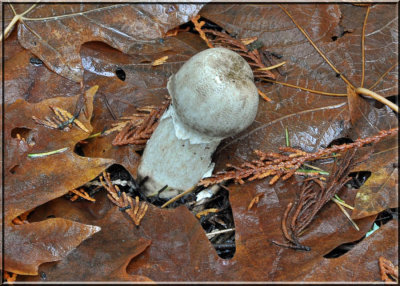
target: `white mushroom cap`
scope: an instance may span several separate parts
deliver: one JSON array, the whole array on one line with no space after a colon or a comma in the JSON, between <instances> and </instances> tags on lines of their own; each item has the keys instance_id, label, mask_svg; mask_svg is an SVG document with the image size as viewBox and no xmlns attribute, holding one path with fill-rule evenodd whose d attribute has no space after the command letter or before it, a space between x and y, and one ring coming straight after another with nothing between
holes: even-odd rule
<instances>
[{"instance_id":1,"label":"white mushroom cap","mask_svg":"<svg viewBox=\"0 0 400 286\"><path fill-rule=\"evenodd\" d=\"M258 106L258 95L252 71L247 62L239 54L224 48L212 48L200 52L187 61L175 75L171 76L168 82L168 90L171 96L175 114L172 114L178 137L182 139L190 139L191 143L204 143L219 140L235 134L247 128L253 121L256 115ZM187 133L187 137L180 134ZM180 131L176 129L182 129L186 132Z\"/></svg>"},{"instance_id":2,"label":"white mushroom cap","mask_svg":"<svg viewBox=\"0 0 400 286\"><path fill-rule=\"evenodd\" d=\"M169 189L163 192L160 197L168 198L197 184L204 175L212 170L213 166L211 158L220 141L245 129L252 123L256 115L259 99L251 68L241 56L224 48L214 48L200 52L187 61L175 75L171 76L168 82L168 90L172 98L172 104L160 119L160 123L147 143L138 170L138 179L148 178L145 184L147 196L155 195L163 186L168 185Z\"/></svg>"}]
</instances>

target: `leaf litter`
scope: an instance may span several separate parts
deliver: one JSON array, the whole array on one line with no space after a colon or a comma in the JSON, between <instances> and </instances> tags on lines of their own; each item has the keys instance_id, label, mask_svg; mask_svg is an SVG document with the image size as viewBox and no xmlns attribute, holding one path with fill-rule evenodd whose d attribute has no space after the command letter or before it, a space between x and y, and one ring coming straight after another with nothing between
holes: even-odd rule
<instances>
[{"instance_id":1,"label":"leaf litter","mask_svg":"<svg viewBox=\"0 0 400 286\"><path fill-rule=\"evenodd\" d=\"M202 27L216 27L206 21L211 20L230 34L242 39L250 39L248 46L261 41L261 46L254 45L262 56L271 55L286 63L273 72L276 76L275 84L257 82L258 88L270 101L262 101L256 120L248 130L223 142L215 155L218 171L223 170L226 163L239 165L254 158L252 153L254 149L274 152L285 143L285 129L289 128L290 140L293 147L312 153L326 147L334 140L341 137L356 141L397 127L396 117L387 107L375 108L372 101L358 96L351 97L346 89L353 82L363 82L365 86L374 87L379 94L389 97L397 90L397 65L392 64L396 56L395 41L390 31L396 28L388 5L375 5L366 8L349 5L286 5L282 7L275 5L261 5L207 4L200 12L205 22ZM96 280L114 279L143 281L144 276L156 281L256 280L260 281L321 280L313 269L315 265L327 260L324 255L343 243L359 240L368 231L379 212L393 205L384 202L377 208L373 206L356 219L360 230L356 231L335 205L327 203L300 237L301 244L313 247L311 252L300 252L276 247L271 241L281 239L282 212L301 188L301 177L297 175L284 181L278 180L273 187L263 180L258 180L241 185L228 185L223 188L229 197L230 206L218 205L218 212L211 211L214 204L203 205L203 210L196 209L196 213L205 212L201 218L215 219L214 223L230 231L227 243L236 245L233 249L234 257L228 261L219 258L196 219L184 207L162 210L150 205L138 229L127 233L119 233L116 240L133 234L132 246L120 260L114 258L115 264L101 276L88 270L74 277L68 265L78 262L84 270L92 263L81 258L84 251L99 253L104 250L89 245L107 233L102 231L86 241L59 262L52 262L53 266L42 272L51 280ZM146 73L139 76L144 85L134 83L139 74L134 70L134 77L126 76L121 89L121 80L115 76L102 78L91 69L84 77L85 85L99 84L105 102L114 95L115 90L123 96L129 87L135 103L140 105L160 105L165 89L166 79L180 67L171 65L171 56L163 43L142 46L146 56L136 56L134 47L129 52L131 58L143 63ZM372 175L361 188L374 189L376 194L393 194L393 188L397 183L394 163L381 159L374 165L360 163L358 168L372 170ZM372 156L365 162L374 162L373 158L386 158L398 144L390 137L367 148L372 149ZM344 266L354 274L352 280L381 280L378 265L366 275L363 265L355 273L350 262ZM91 206L103 210L102 217L130 217L105 202L97 200L95 204L87 202ZM299 26L304 29L338 69L334 73L299 31ZM70 218L67 209L83 202L72 203L60 197L47 203L46 210L57 201L68 206L62 208L56 217ZM109 109L126 110L126 117L136 112L136 107L128 109L130 103L117 109L115 104L101 105L93 110L95 115ZM355 198L366 191L346 188L338 194L346 203L352 204ZM180 32L175 36L165 38L172 49L187 39L195 35L190 32ZM185 203L192 211L196 196L203 188L198 188L169 207ZM25 154L37 139L29 132L30 126L21 124L27 143L22 146ZM96 225L95 220L104 228L110 225L93 218L80 221L79 216L87 217L87 210L77 208L77 221ZM82 50L94 60L97 51L109 49L100 45L91 44ZM230 208L235 225L225 224L217 214ZM389 247L378 252L398 264L391 255L398 245L391 240ZM134 175L140 155L131 150L133 165L126 168ZM383 181L369 187L376 168L381 170ZM333 159L326 158L313 167L329 170ZM151 63L167 55L169 61L157 67L151 67ZM376 54L368 51L381 48L384 60L375 61ZM345 96L348 100L324 96L315 91ZM57 150L58 145L48 141L47 151ZM266 27L273 30L268 38L261 31ZM97 67L115 70L110 62ZM358 42L365 33L365 41L362 51ZM102 255L93 254L94 261L102 261ZM249 205L256 196L259 202L249 209ZM92 124L105 125L94 116ZM158 220L163 216L168 217L160 226ZM40 207L33 210L32 217L40 212ZM18 172L18 163L9 169ZM29 59L28 53L15 54ZM375 150L374 146L382 146L382 152ZM87 134L79 139L75 144L87 138ZM378 200L383 202L387 195L382 195ZM91 148L83 148L87 156ZM297 22L294 26L288 14ZM174 264L170 262L169 257L175 257ZM364 247L362 240L356 247ZM293 264L300 269L293 272ZM109 152L111 158L118 153ZM94 196L104 195L104 190ZM74 107L64 108L73 112ZM179 272L174 265L181 265ZM258 23L258 27L246 27ZM363 25L367 10L368 18ZM181 57L182 64L187 54ZM73 127L70 132L79 132ZM270 17L261 17L267 13Z\"/></svg>"}]
</instances>

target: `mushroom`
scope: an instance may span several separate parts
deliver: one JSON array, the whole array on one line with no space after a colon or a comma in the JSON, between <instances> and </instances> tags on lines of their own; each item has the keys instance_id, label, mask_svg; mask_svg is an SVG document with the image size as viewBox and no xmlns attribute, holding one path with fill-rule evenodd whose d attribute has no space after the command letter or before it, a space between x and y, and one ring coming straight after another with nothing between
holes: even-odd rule
<instances>
[{"instance_id":1,"label":"mushroom","mask_svg":"<svg viewBox=\"0 0 400 286\"><path fill-rule=\"evenodd\" d=\"M138 170L138 180L145 180L144 185L146 189L145 194L149 196L156 195L165 185L169 186L158 195L162 198L169 198L196 185L203 177L210 176L215 164L211 163L211 157L221 140L244 130L252 123L256 116L258 105L258 95L252 71L247 62L239 54L224 48L211 48L203 51L193 56L181 67L177 73L169 78L167 86L172 102L161 118L158 126L147 143Z\"/></svg>"}]
</instances>

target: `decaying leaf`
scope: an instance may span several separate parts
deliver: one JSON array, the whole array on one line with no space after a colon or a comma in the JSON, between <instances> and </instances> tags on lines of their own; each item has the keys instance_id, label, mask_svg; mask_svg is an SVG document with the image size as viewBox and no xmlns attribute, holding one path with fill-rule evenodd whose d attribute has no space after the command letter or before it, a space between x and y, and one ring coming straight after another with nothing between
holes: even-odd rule
<instances>
[{"instance_id":1,"label":"decaying leaf","mask_svg":"<svg viewBox=\"0 0 400 286\"><path fill-rule=\"evenodd\" d=\"M301 244L311 246L311 251L303 252L277 247L271 240L281 240L282 212L301 190L298 175L270 186L264 179L227 187L235 225L236 254L229 260L219 258L196 218L183 206L173 209L160 209L150 204L138 227L131 219L108 200L104 190L94 195L96 203L85 201L72 202L59 197L95 177L114 161L97 158L115 158L134 175L140 157L131 146L111 146L112 136L88 138L86 133L76 127L67 131L46 128L35 123L30 116L41 118L51 115L49 104L73 113L81 87L73 81L83 81L85 88L98 84L99 90L95 99L92 122L91 98L86 103L86 112L81 112L79 119L92 133L99 133L122 117L137 113L138 108L150 105L161 106L167 80L190 56L208 47L198 34L184 32L159 40L166 32L196 15L200 6L192 5L50 5L40 4L24 17L29 18L51 17L47 20L27 20L19 24L19 40L45 63L41 65L29 51L23 50L16 44L17 35L14 31L5 41L6 55L5 89L6 101L14 104L5 108L6 169L5 194L6 233L15 240L6 243L5 269L23 274L41 274L32 277L18 275L19 281L150 281L335 281L380 281L378 258L382 255L397 265L397 219L387 224L338 259L327 259L323 256L344 243L357 241L364 236L381 210L397 205L397 196L393 191L397 186L396 159L397 138L393 137L360 149L372 152L371 158L352 171L371 171L371 176L360 189L343 189L339 194L348 204L356 206L352 215L360 229L356 231L334 203L328 202L299 237ZM356 87L363 85L387 97L397 95L397 16L395 6L376 4L369 7L343 4L271 5L238 5L230 4L206 4L199 15L217 24L233 38L247 40L244 44L259 49L260 56L269 55L285 63L282 73L272 70L277 79L275 83L258 81L256 86L270 101L260 101L257 118L250 128L234 137L225 139L214 155L218 172L228 163L239 166L254 159L253 150L276 153L285 143L285 130L289 130L291 147L308 153L324 149L334 140L343 139L350 141L368 137L397 127L397 117L392 111L360 96L350 98L345 78ZM303 29L340 72L335 72L304 36L299 27ZM51 255L43 249L55 244L42 239L42 233L54 238L65 251L55 248L57 254ZM12 220L32 208L36 208L22 225L11 225ZM33 245L34 258L19 257L10 245L21 240L15 251L26 254L29 245ZM67 147L64 152L37 158L27 158L28 154L47 153ZM363 24L368 8L369 14L365 27L365 62L361 48ZM168 56L168 62L152 68L153 61ZM13 5L19 15L31 5ZM63 229L72 235L64 240L56 235ZM332 159L317 166L329 171ZM31 242L35 238L46 242L41 248ZM82 44L88 41L103 41L125 54L97 42ZM80 154L94 158L81 157L73 153L78 141ZM46 66L72 80L68 80L48 71ZM7 15L12 16L10 5L4 5ZM258 205L248 208L256 196ZM360 204L360 197L367 197L366 204ZM42 100L55 95L67 97ZM104 25L100 27L96 21L104 19ZM23 98L36 104L15 100ZM50 52L48 43L56 48ZM63 17L68 12L77 15ZM57 218L45 220L49 215ZM132 19L127 25L126 16Z\"/></svg>"},{"instance_id":2,"label":"decaying leaf","mask_svg":"<svg viewBox=\"0 0 400 286\"><path fill-rule=\"evenodd\" d=\"M5 239L4 243L5 269L14 273L26 275L37 275L39 265L45 262L57 261L69 254L74 249L83 241L102 229L97 226L78 223L73 221L60 218L56 218L34 223L30 223L19 226L5 226Z\"/></svg>"},{"instance_id":3,"label":"decaying leaf","mask_svg":"<svg viewBox=\"0 0 400 286\"><path fill-rule=\"evenodd\" d=\"M42 204L65 194L92 179L113 163L113 160L84 158L74 153L73 149L76 143L88 136L87 132L77 128L73 128L68 132L56 129L50 129L36 123L31 117L43 118L51 112L48 106L58 106L66 110L73 110L75 106L78 96L71 98L56 98L43 101L37 104L30 104L19 99L13 104L5 107L5 141L8 147L5 153L5 171L7 175L4 182L4 217L6 238L5 243L5 264L4 269L20 274L36 275L38 265L44 262L58 260L67 254L83 241L99 230L96 226L78 224L63 219L49 220L33 224L13 225L12 220L19 215ZM90 120L92 113L92 103L96 88L94 92L88 91L85 96L86 102L85 108L88 118L83 111L79 117L80 121L90 128ZM51 151L63 148L67 151L50 155ZM30 155L45 152L49 153L49 155L36 157ZM68 233L67 237L60 236L59 233Z\"/></svg>"},{"instance_id":4,"label":"decaying leaf","mask_svg":"<svg viewBox=\"0 0 400 286\"><path fill-rule=\"evenodd\" d=\"M398 206L398 142L397 137L382 141L374 146L374 151L369 159L358 166L354 171L370 171L371 175L367 180L360 188L357 194L355 202L355 209L352 214L352 218L357 219L378 213L388 208L394 208Z\"/></svg>"},{"instance_id":5,"label":"decaying leaf","mask_svg":"<svg viewBox=\"0 0 400 286\"><path fill-rule=\"evenodd\" d=\"M384 225L370 236L363 240L347 253L338 258L330 259L324 259L309 273L303 277L304 281L374 281L381 282L381 275L378 262L380 255L392 260L394 264L398 265L398 221L394 220ZM334 269L337 271L330 271Z\"/></svg>"},{"instance_id":6,"label":"decaying leaf","mask_svg":"<svg viewBox=\"0 0 400 286\"><path fill-rule=\"evenodd\" d=\"M79 52L82 44L91 41L102 41L115 48L129 54L133 50L144 45L150 45L160 38L170 29L187 21L201 9L202 5L187 4L183 5L169 4L148 5L144 4L137 4L133 5L120 3L121 4L86 4L52 5L40 4L23 16L22 21L18 26L19 40L23 47L30 50L44 62L51 69L55 72L74 81L81 82L83 78L83 69ZM10 5L15 5L10 3L6 7L8 17L13 16ZM16 8L17 13L22 14L27 5ZM63 36L67 33L68 37Z\"/></svg>"}]
</instances>

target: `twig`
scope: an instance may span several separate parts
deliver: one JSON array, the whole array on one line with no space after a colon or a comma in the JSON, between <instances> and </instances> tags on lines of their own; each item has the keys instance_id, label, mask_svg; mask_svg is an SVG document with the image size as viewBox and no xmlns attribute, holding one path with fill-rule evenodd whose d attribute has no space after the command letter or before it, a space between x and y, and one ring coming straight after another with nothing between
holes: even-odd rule
<instances>
[{"instance_id":1,"label":"twig","mask_svg":"<svg viewBox=\"0 0 400 286\"><path fill-rule=\"evenodd\" d=\"M192 186L194 187L190 188L187 190L179 194L173 198L172 198L161 206L161 208L165 208L165 207L179 199L184 196L192 192L196 189L197 186Z\"/></svg>"},{"instance_id":2,"label":"twig","mask_svg":"<svg viewBox=\"0 0 400 286\"><path fill-rule=\"evenodd\" d=\"M221 234L230 232L235 231L235 228L231 228L229 229L222 230L211 232L206 234L206 236L210 239L215 236Z\"/></svg>"}]
</instances>

